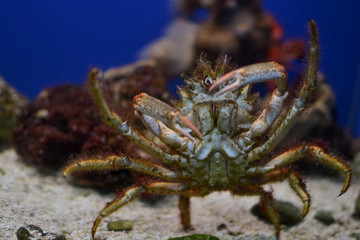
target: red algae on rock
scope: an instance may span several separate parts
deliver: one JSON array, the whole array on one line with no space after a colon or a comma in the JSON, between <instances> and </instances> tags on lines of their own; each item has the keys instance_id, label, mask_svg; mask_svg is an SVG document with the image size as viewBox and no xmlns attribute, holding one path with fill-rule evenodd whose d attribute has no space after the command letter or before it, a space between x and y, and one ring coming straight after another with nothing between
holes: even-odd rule
<instances>
[{"instance_id":1,"label":"red algae on rock","mask_svg":"<svg viewBox=\"0 0 360 240\"><path fill-rule=\"evenodd\" d=\"M82 154L106 154L116 152L138 156L146 157L150 156L144 153L135 145L123 137L117 135L115 131L104 123L86 85L79 85L67 84L43 90L39 95L23 112L14 130L12 144L17 152L26 162L31 163L42 169L58 170L68 161L70 156ZM134 121L135 117L132 107L132 96L143 91L150 91L156 96L163 99L163 96L169 96L166 92L161 74L158 74L153 68L138 68L131 75L108 82L110 91L107 97L115 99L116 104L121 106L121 113L138 127L143 127ZM89 176L80 175L75 177L80 184L114 186L133 183L133 177L129 178L129 173L125 170L121 170L121 175L119 171L98 178L99 173L93 173ZM126 93L117 91L119 85L123 89L129 89Z\"/></svg>"}]
</instances>

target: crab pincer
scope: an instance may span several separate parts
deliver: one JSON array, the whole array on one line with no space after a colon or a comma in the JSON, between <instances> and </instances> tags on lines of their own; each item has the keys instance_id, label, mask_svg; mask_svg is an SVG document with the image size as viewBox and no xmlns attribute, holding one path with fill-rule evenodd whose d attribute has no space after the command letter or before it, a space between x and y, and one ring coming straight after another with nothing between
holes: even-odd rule
<instances>
[{"instance_id":1,"label":"crab pincer","mask_svg":"<svg viewBox=\"0 0 360 240\"><path fill-rule=\"evenodd\" d=\"M175 109L169 105L153 97L152 97L145 93L142 93L134 97L134 103L135 113L138 115L146 115L150 117L154 121L159 120L168 127L183 135L187 137L192 141L194 141L194 139L185 128L191 129L199 138L203 138L200 132L189 119L182 115Z\"/></svg>"},{"instance_id":2,"label":"crab pincer","mask_svg":"<svg viewBox=\"0 0 360 240\"><path fill-rule=\"evenodd\" d=\"M281 65L275 62L267 62L263 63L258 63L243 67L236 70L228 73L218 79L209 89L210 92L222 84L227 83L233 81L233 82L219 90L215 95L217 97L225 93L233 90L238 89L248 84L252 84L272 80L274 80L278 88L278 93L283 93L287 91L287 74L285 68Z\"/></svg>"}]
</instances>

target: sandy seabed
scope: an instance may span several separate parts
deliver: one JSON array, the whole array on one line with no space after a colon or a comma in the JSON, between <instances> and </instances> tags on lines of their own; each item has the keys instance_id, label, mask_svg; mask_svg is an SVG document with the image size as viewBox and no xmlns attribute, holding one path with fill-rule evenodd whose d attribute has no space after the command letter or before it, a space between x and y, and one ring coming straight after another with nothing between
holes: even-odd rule
<instances>
[{"instance_id":1,"label":"sandy seabed","mask_svg":"<svg viewBox=\"0 0 360 240\"><path fill-rule=\"evenodd\" d=\"M67 182L59 173L55 176L43 175L32 167L25 164L13 150L10 149L0 153L0 168L4 171L0 171L0 239L17 239L16 232L18 228L29 224L33 224L40 227L48 232L64 234L67 240L89 240L92 224L98 213L114 196L113 194L102 194L92 189L75 187ZM227 192L216 192L206 197L191 199L192 222L194 230L190 232L182 232L180 224L177 206L177 196L168 197L153 206L137 200L103 220L97 232L96 239L133 240L166 240L171 237L184 236L194 233L209 234L217 237L222 240L258 239L260 235L267 239L273 239L274 230L272 226L259 220L249 212L251 208L259 199L255 197L233 197ZM360 236L360 221L352 217L355 205L355 201L360 189L360 185L358 179L353 179L351 186L343 196L337 197L343 184L339 179L313 177L307 179L307 185L312 198L312 203L309 213L303 221L290 228L283 227L281 240L308 239L357 239L356 236ZM291 202L301 207L301 202L291 190L286 182L270 186L274 191L275 198ZM117 232L107 231L106 222L124 219L135 221L133 230L126 232ZM313 218L317 210L331 210L336 222L328 227ZM216 230L219 224L225 224L228 229Z\"/></svg>"}]
</instances>

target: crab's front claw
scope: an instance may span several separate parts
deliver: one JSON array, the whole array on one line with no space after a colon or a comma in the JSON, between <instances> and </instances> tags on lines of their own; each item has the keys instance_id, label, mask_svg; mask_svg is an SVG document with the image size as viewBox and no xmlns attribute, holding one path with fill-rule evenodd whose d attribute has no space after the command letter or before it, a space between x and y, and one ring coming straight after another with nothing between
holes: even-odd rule
<instances>
[{"instance_id":1,"label":"crab's front claw","mask_svg":"<svg viewBox=\"0 0 360 240\"><path fill-rule=\"evenodd\" d=\"M209 89L210 92L214 90L217 87L226 82L228 82L232 80L234 80L236 81L231 84L226 86L216 93L215 96L219 96L226 92L231 91L240 87L241 85L240 73L242 72L240 68L239 70L233 71L226 74L217 80Z\"/></svg>"},{"instance_id":2,"label":"crab's front claw","mask_svg":"<svg viewBox=\"0 0 360 240\"><path fill-rule=\"evenodd\" d=\"M284 94L287 90L287 74L283 66L275 62L266 62L264 63L258 63L243 67L233 71L226 74L220 78L211 86L209 90L212 91L223 83L227 83L233 81L231 84L227 85L214 94L216 97L221 95L226 92L231 91L235 89L239 89L247 85L261 82L265 82L270 80L274 80L278 90L279 94Z\"/></svg>"},{"instance_id":3,"label":"crab's front claw","mask_svg":"<svg viewBox=\"0 0 360 240\"><path fill-rule=\"evenodd\" d=\"M182 115L175 109L167 104L155 98L150 96L145 93L142 93L134 97L134 104L135 112L138 116L145 115L149 117L153 123L146 124L156 133L157 131L153 129L158 128L154 125L156 121L160 121L164 124L169 128L185 136L192 141L196 140L189 134L186 128L191 129L199 138L203 138L202 137L201 133L191 121Z\"/></svg>"},{"instance_id":4,"label":"crab's front claw","mask_svg":"<svg viewBox=\"0 0 360 240\"><path fill-rule=\"evenodd\" d=\"M172 123L175 125L173 126L176 131L184 135L194 141L193 137L183 128L180 125L182 124L189 128L200 138L202 138L202 134L200 132L192 122L187 118L182 115L177 111L170 113L170 116L174 116Z\"/></svg>"}]
</instances>

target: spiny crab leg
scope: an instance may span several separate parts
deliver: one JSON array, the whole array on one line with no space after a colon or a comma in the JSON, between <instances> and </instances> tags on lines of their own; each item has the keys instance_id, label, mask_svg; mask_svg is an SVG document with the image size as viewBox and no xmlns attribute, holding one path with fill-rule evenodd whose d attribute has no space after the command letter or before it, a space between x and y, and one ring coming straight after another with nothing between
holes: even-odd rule
<instances>
[{"instance_id":1,"label":"spiny crab leg","mask_svg":"<svg viewBox=\"0 0 360 240\"><path fill-rule=\"evenodd\" d=\"M309 45L308 64L307 75L300 91L297 98L294 99L288 111L285 116L266 142L249 152L249 158L254 160L254 161L260 158L266 154L272 151L288 132L290 128L300 114L305 108L308 104L308 102L313 93L315 89L317 78L318 63L319 57L319 41L318 36L317 27L314 21L310 20L309 23L311 34L311 40Z\"/></svg>"},{"instance_id":2,"label":"spiny crab leg","mask_svg":"<svg viewBox=\"0 0 360 240\"><path fill-rule=\"evenodd\" d=\"M155 144L147 138L137 131L129 126L126 121L124 121L114 112L109 108L105 99L99 80L103 76L100 70L94 67L89 73L88 80L89 78L89 85L93 94L96 103L103 117L105 122L111 127L118 131L119 134L127 138L131 141L135 143L143 149L152 155L156 157L165 163L172 164L180 162L180 158L178 155L165 153L159 146Z\"/></svg>"},{"instance_id":3,"label":"spiny crab leg","mask_svg":"<svg viewBox=\"0 0 360 240\"><path fill-rule=\"evenodd\" d=\"M138 198L142 193L159 194L177 194L185 191L186 187L181 183L159 182L155 182L145 186L135 186L128 189L123 193L121 197L115 198L112 202L108 203L105 207L100 213L96 219L93 224L92 231L92 238L93 240L98 227L103 218L104 218L131 202Z\"/></svg>"},{"instance_id":4,"label":"spiny crab leg","mask_svg":"<svg viewBox=\"0 0 360 240\"><path fill-rule=\"evenodd\" d=\"M278 88L277 90L282 93L287 90L287 75L284 67L279 64L275 62L266 62L264 63L260 63L254 64L240 68L237 70L228 73L223 76L216 81L209 89L210 92L222 84L235 80L234 82L227 86L223 88L215 94L216 97L221 95L229 91L240 88L248 84L263 82L271 80L275 80L275 82Z\"/></svg>"},{"instance_id":5,"label":"spiny crab leg","mask_svg":"<svg viewBox=\"0 0 360 240\"><path fill-rule=\"evenodd\" d=\"M77 172L90 171L112 171L120 169L128 169L148 174L155 177L158 177L172 181L180 180L178 174L156 164L144 161L144 160L121 155L112 154L107 156L86 156L79 161L74 162L66 166L63 172L63 176L66 177L73 175Z\"/></svg>"},{"instance_id":6,"label":"spiny crab leg","mask_svg":"<svg viewBox=\"0 0 360 240\"><path fill-rule=\"evenodd\" d=\"M339 196L346 192L350 185L351 177L351 170L350 166L340 159L327 153L321 148L315 145L303 145L288 151L287 151L280 155L272 159L266 163L263 167L259 168L254 168L256 169L254 173L259 173L264 174L272 171L276 169L280 169L288 165L293 163L295 161L307 156L332 168L344 174L345 174L345 181L340 193Z\"/></svg>"},{"instance_id":7,"label":"spiny crab leg","mask_svg":"<svg viewBox=\"0 0 360 240\"><path fill-rule=\"evenodd\" d=\"M135 113L139 114L144 114L159 120L171 129L173 129L179 133L181 133L192 141L196 140L180 125L183 125L189 128L200 138L203 138L200 132L192 122L188 119L180 114L178 111L167 104L155 98L150 96L145 93L142 93L134 97L134 103Z\"/></svg>"},{"instance_id":8,"label":"spiny crab leg","mask_svg":"<svg viewBox=\"0 0 360 240\"><path fill-rule=\"evenodd\" d=\"M301 177L297 174L288 168L282 168L278 169L274 169L270 171L263 174L259 174L255 177L251 179L252 184L255 185L261 185L278 182L285 180L287 180L290 186L303 203L303 209L301 217L303 217L302 218L306 216L308 212L310 204L310 196L306 189L306 187Z\"/></svg>"}]
</instances>

